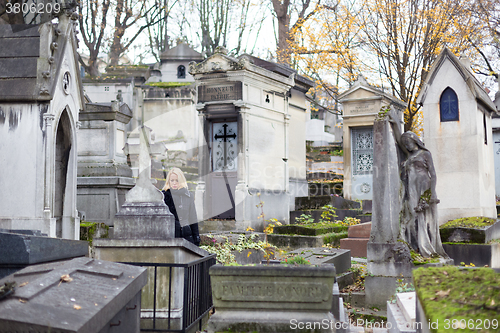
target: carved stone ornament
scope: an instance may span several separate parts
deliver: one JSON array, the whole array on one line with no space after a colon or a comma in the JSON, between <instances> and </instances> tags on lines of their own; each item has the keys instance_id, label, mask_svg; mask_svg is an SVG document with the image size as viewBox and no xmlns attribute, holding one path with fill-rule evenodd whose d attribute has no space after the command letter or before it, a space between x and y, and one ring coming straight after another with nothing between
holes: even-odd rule
<instances>
[{"instance_id":1,"label":"carved stone ornament","mask_svg":"<svg viewBox=\"0 0 500 333\"><path fill-rule=\"evenodd\" d=\"M249 61L239 61L236 59L220 53L217 53L200 63L196 63L192 62L189 65L189 72L191 75L207 73L212 73L232 71L239 70L243 69L245 66L249 64Z\"/></svg>"}]
</instances>

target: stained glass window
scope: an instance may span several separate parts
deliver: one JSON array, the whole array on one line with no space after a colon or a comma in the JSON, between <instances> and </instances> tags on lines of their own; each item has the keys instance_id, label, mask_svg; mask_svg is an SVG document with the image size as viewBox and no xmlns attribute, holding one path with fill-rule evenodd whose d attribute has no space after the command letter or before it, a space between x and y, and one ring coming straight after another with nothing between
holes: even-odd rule
<instances>
[{"instance_id":1,"label":"stained glass window","mask_svg":"<svg viewBox=\"0 0 500 333\"><path fill-rule=\"evenodd\" d=\"M352 128L352 150L353 172L354 175L371 174L373 169L373 128Z\"/></svg>"},{"instance_id":2,"label":"stained glass window","mask_svg":"<svg viewBox=\"0 0 500 333\"><path fill-rule=\"evenodd\" d=\"M458 99L457 95L454 90L448 87L443 92L440 99L440 112L441 122L452 121L458 121L459 119Z\"/></svg>"}]
</instances>

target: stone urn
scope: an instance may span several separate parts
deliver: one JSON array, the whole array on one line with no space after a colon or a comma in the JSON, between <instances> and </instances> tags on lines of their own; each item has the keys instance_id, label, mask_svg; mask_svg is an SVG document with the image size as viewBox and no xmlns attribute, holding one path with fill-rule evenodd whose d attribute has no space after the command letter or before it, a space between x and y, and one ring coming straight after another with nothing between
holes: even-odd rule
<instances>
[{"instance_id":1,"label":"stone urn","mask_svg":"<svg viewBox=\"0 0 500 333\"><path fill-rule=\"evenodd\" d=\"M213 303L216 311L210 318L207 328L209 333L222 331L243 332L335 332L335 320L330 311L332 304L332 292L335 279L335 269L333 265L321 266L262 265L248 266L228 266L214 265L210 269Z\"/></svg>"}]
</instances>

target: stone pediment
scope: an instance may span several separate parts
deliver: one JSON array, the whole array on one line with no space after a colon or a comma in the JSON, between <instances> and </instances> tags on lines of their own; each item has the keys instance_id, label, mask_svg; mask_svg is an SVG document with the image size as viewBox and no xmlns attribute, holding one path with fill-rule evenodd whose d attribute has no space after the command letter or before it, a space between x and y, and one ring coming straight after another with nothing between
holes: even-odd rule
<instances>
[{"instance_id":1,"label":"stone pediment","mask_svg":"<svg viewBox=\"0 0 500 333\"><path fill-rule=\"evenodd\" d=\"M339 95L339 102L344 103L354 101L369 100L380 99L384 99L389 100L393 104L400 108L404 108L407 106L402 101L391 95L369 84L365 78L360 74L357 79L349 89Z\"/></svg>"},{"instance_id":2,"label":"stone pediment","mask_svg":"<svg viewBox=\"0 0 500 333\"><path fill-rule=\"evenodd\" d=\"M199 63L191 62L189 65L189 73L192 75L198 74L217 73L222 73L230 71L234 71L244 69L246 65L250 63L248 59L244 58L239 60L229 56L222 52L215 54L203 61Z\"/></svg>"}]
</instances>

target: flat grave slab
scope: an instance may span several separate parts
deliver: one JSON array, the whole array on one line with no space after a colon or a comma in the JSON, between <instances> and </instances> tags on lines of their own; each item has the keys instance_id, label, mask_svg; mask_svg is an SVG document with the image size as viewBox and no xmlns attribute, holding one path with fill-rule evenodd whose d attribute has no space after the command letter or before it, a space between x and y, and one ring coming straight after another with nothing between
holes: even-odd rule
<instances>
[{"instance_id":1,"label":"flat grave slab","mask_svg":"<svg viewBox=\"0 0 500 333\"><path fill-rule=\"evenodd\" d=\"M94 332L138 332L140 327L141 289L146 283L147 276L145 268L85 258L77 258L72 260L31 266L0 280L0 285L10 282L16 282L15 290L9 295L0 301L0 325L3 331L35 331L56 333L67 332L89 333Z\"/></svg>"},{"instance_id":2,"label":"flat grave slab","mask_svg":"<svg viewBox=\"0 0 500 333\"><path fill-rule=\"evenodd\" d=\"M38 230L27 230L23 231L17 230L0 230L0 266L0 279L30 265L74 258L88 256L88 242L84 241L73 240L54 238L43 236Z\"/></svg>"},{"instance_id":3,"label":"flat grave slab","mask_svg":"<svg viewBox=\"0 0 500 333\"><path fill-rule=\"evenodd\" d=\"M351 256L349 250L337 249L322 247L317 247L315 248L303 248L299 249L289 252L290 254L299 255L310 261L311 265L334 264L337 274L340 274L350 269L351 265Z\"/></svg>"}]
</instances>

